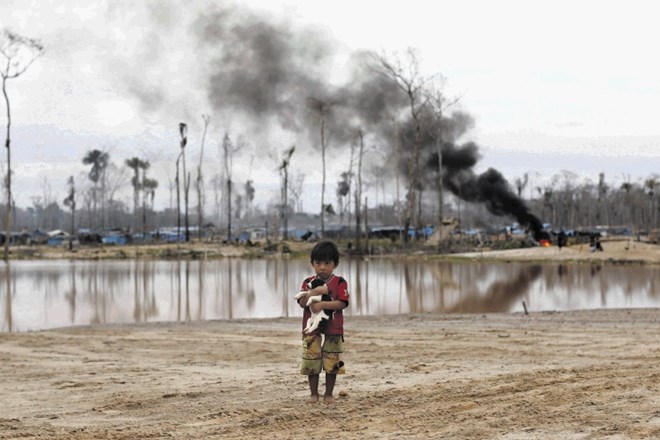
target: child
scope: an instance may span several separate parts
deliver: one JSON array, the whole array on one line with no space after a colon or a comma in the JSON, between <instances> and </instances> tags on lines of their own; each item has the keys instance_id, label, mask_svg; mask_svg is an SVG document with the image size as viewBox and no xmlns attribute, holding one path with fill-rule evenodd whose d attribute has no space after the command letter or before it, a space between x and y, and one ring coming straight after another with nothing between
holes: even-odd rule
<instances>
[{"instance_id":1,"label":"child","mask_svg":"<svg viewBox=\"0 0 660 440\"><path fill-rule=\"evenodd\" d=\"M337 375L345 372L340 357L343 350L343 314L342 310L348 306L349 300L348 286L345 279L333 273L339 262L339 253L336 245L330 241L320 241L313 249L311 253L311 263L316 275L306 278L302 285L302 290L308 292L297 300L299 305L304 308L302 326L304 330L312 314L325 310L333 311L332 317L323 326L324 338L318 329L310 334L303 333L303 343L301 373L307 375L311 394L310 403L319 402L319 395L318 390L320 374L322 367L326 374L326 386L324 396L324 403L333 403L333 391ZM332 300L315 302L306 307L309 296L329 294ZM315 278L321 279L326 284L309 290L308 285Z\"/></svg>"}]
</instances>

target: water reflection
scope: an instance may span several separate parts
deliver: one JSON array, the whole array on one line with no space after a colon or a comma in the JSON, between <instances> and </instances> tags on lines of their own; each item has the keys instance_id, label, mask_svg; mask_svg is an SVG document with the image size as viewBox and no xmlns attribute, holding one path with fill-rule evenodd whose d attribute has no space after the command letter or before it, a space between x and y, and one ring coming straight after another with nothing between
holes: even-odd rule
<instances>
[{"instance_id":1,"label":"water reflection","mask_svg":"<svg viewBox=\"0 0 660 440\"><path fill-rule=\"evenodd\" d=\"M0 331L7 332L90 324L300 316L301 311L292 298L304 278L312 273L307 260L255 260L227 259L217 261L103 261L99 262L53 261L17 261L6 264L0 275ZM640 266L634 267L571 265L492 264L480 263L445 263L386 259L354 260L342 260L338 272L349 280L351 300L347 315L397 314L414 312L429 313L481 313L522 311L523 299L531 311L618 307L660 307L660 269Z\"/></svg>"},{"instance_id":2,"label":"water reflection","mask_svg":"<svg viewBox=\"0 0 660 440\"><path fill-rule=\"evenodd\" d=\"M13 329L13 309L12 305L13 299L13 291L11 283L12 279L11 275L10 262L5 260L5 270L4 272L5 280L4 298L5 296L4 306L3 325L2 329L11 332Z\"/></svg>"},{"instance_id":3,"label":"water reflection","mask_svg":"<svg viewBox=\"0 0 660 440\"><path fill-rule=\"evenodd\" d=\"M518 268L514 268L510 266L505 266L502 270L507 272L507 279L499 281L494 281L483 293L478 290L470 290L457 302L445 310L450 313L482 313L505 312L512 309L516 305L521 303L521 299L524 294L528 292L532 283L542 274L542 268L540 265L530 265Z\"/></svg>"}]
</instances>

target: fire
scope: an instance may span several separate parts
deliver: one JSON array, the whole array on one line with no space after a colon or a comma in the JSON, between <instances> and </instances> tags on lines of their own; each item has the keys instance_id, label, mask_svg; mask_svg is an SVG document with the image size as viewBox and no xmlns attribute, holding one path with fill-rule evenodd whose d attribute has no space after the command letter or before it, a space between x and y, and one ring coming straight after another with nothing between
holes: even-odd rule
<instances>
[{"instance_id":1,"label":"fire","mask_svg":"<svg viewBox=\"0 0 660 440\"><path fill-rule=\"evenodd\" d=\"M551 245L550 241L546 239L541 239L539 242L540 245L544 247L550 247Z\"/></svg>"}]
</instances>

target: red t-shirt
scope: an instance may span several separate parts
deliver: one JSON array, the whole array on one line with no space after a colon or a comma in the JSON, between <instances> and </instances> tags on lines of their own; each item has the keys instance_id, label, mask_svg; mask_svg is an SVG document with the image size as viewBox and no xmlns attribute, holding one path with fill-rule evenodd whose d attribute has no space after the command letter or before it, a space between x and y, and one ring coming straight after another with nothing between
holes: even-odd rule
<instances>
[{"instance_id":1,"label":"red t-shirt","mask_svg":"<svg viewBox=\"0 0 660 440\"><path fill-rule=\"evenodd\" d=\"M328 289L328 293L333 300L339 300L349 303L349 295L347 282L343 277L332 275L330 279L326 283ZM343 326L344 322L343 315L343 310L337 310L326 324L324 333L328 335L343 335ZM303 315L302 326L303 331L306 328L307 322L311 315L310 307L305 307ZM307 284L317 277L315 276L310 276L303 281L301 289L303 291L309 291Z\"/></svg>"}]
</instances>

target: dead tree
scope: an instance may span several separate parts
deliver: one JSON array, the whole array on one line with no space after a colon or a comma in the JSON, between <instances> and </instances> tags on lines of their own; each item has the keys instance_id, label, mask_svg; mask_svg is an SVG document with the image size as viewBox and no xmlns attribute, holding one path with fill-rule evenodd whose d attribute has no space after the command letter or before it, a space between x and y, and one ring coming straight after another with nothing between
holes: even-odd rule
<instances>
[{"instance_id":1,"label":"dead tree","mask_svg":"<svg viewBox=\"0 0 660 440\"><path fill-rule=\"evenodd\" d=\"M322 165L322 177L321 200L321 210L320 214L321 224L321 234L323 237L325 230L325 213L327 208L325 202L326 172L326 153L329 137L327 134L327 124L330 113L335 103L317 98L309 98L308 102L310 107L317 115L319 119Z\"/></svg>"},{"instance_id":2,"label":"dead tree","mask_svg":"<svg viewBox=\"0 0 660 440\"><path fill-rule=\"evenodd\" d=\"M221 146L221 151L224 161L227 196L227 229L228 227L227 236L227 242L231 242L231 209L232 189L233 185L232 181L233 161L234 155L244 146L240 141L234 146L228 133L226 133Z\"/></svg>"},{"instance_id":3,"label":"dead tree","mask_svg":"<svg viewBox=\"0 0 660 440\"><path fill-rule=\"evenodd\" d=\"M181 194L180 187L180 163L183 152L183 149L178 155L175 163L176 167L175 180L176 191L177 213L177 240L176 238L177 243L180 241L179 236L180 238L181 224L181 201L180 192Z\"/></svg>"},{"instance_id":4,"label":"dead tree","mask_svg":"<svg viewBox=\"0 0 660 440\"><path fill-rule=\"evenodd\" d=\"M74 181L74 177L70 176L67 181L67 184L69 188L69 192L67 197L63 201L64 205L71 209L71 230L72 240L75 236L75 220L76 200L75 198L76 194ZM70 242L70 248L71 250L73 241Z\"/></svg>"},{"instance_id":5,"label":"dead tree","mask_svg":"<svg viewBox=\"0 0 660 440\"><path fill-rule=\"evenodd\" d=\"M198 214L198 237L201 241L202 236L203 222L203 207L204 203L203 184L204 184L203 180L202 169L204 150L205 142L208 126L210 122L210 115L202 115L204 123L204 129L201 144L200 158L198 166L196 185L198 204L197 208Z\"/></svg>"},{"instance_id":6,"label":"dead tree","mask_svg":"<svg viewBox=\"0 0 660 440\"><path fill-rule=\"evenodd\" d=\"M406 53L407 60L405 65L397 56L391 59L384 55L372 55L374 62L373 68L377 71L391 80L400 89L404 92L408 99L408 105L411 118L414 125L414 136L412 148L412 155L408 169L408 187L406 217L404 231L404 239L408 237L407 231L411 223L417 223L414 218L417 196L416 192L421 186L421 162L420 164L422 138L421 133L422 126L421 119L422 113L429 101L429 96L425 93L427 84L436 76L425 76L421 73L417 54L413 49L409 49Z\"/></svg>"},{"instance_id":7,"label":"dead tree","mask_svg":"<svg viewBox=\"0 0 660 440\"><path fill-rule=\"evenodd\" d=\"M288 240L288 192L289 184L288 180L289 174L288 175L291 158L295 150L295 146L293 146L286 150L283 155L282 160L278 169L281 177L281 212L280 214L283 227L283 240Z\"/></svg>"},{"instance_id":8,"label":"dead tree","mask_svg":"<svg viewBox=\"0 0 660 440\"><path fill-rule=\"evenodd\" d=\"M356 186L354 191L355 203L355 222L357 247L358 251L362 251L361 246L361 224L362 218L361 214L362 196L362 166L364 151L364 134L361 128L358 131L358 138L359 140L357 158ZM368 231L364 231L368 234Z\"/></svg>"},{"instance_id":9,"label":"dead tree","mask_svg":"<svg viewBox=\"0 0 660 440\"><path fill-rule=\"evenodd\" d=\"M455 98L450 101L446 99L442 92L443 84L443 80L441 76L439 88L429 95L429 102L436 119L436 126L435 131L430 134L436 141L436 151L438 158L438 163L436 187L438 199L438 235L442 240L444 215L443 208L444 204L443 183L443 173L442 162L443 156L442 149L442 145L444 141L443 126L443 119L445 110L458 102L460 98Z\"/></svg>"},{"instance_id":10,"label":"dead tree","mask_svg":"<svg viewBox=\"0 0 660 440\"><path fill-rule=\"evenodd\" d=\"M16 78L25 72L30 65L44 52L44 48L38 40L23 37L8 30L4 29L0 35L0 76L2 79L2 89L6 105L7 122L6 127L6 139L5 144L7 156L7 171L5 180L7 192L7 201L5 221L5 230L4 259L7 260L9 255L9 249L10 233L12 226L12 209L13 203L11 181L11 118L10 103L7 91L7 80Z\"/></svg>"},{"instance_id":11,"label":"dead tree","mask_svg":"<svg viewBox=\"0 0 660 440\"><path fill-rule=\"evenodd\" d=\"M184 185L184 207L185 229L185 241L190 242L188 209L190 176L186 172L185 149L187 142L187 125L184 123L180 123L179 128L181 140L180 141L181 153L179 157L182 159L182 166ZM177 177L178 175L178 165L177 167ZM179 229L180 227L180 219L179 221ZM178 176L177 178L177 184L178 182Z\"/></svg>"}]
</instances>

